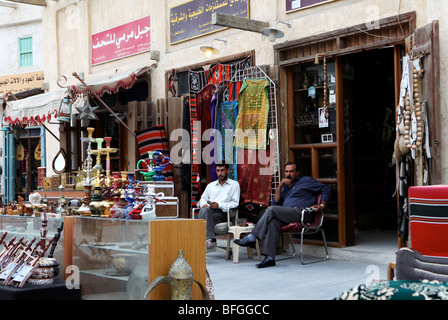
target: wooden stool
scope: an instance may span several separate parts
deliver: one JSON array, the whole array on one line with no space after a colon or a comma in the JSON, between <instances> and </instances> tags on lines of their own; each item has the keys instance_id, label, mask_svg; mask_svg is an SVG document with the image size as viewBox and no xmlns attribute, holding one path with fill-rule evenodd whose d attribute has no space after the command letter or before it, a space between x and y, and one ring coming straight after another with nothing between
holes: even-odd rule
<instances>
[{"instance_id":1,"label":"wooden stool","mask_svg":"<svg viewBox=\"0 0 448 320\"><path fill-rule=\"evenodd\" d=\"M226 255L226 260L229 260L230 252L230 243L232 239L231 234L233 235L233 239L240 239L241 234L249 233L253 230L255 226L251 225L252 226L239 227L241 226L231 226L228 231L228 237ZM239 246L235 244L234 243L233 250L233 263L238 263L239 261ZM258 239L256 242L256 248L259 259L261 262L261 254ZM248 247L247 248L248 256L251 260L253 257L252 248Z\"/></svg>"}]
</instances>

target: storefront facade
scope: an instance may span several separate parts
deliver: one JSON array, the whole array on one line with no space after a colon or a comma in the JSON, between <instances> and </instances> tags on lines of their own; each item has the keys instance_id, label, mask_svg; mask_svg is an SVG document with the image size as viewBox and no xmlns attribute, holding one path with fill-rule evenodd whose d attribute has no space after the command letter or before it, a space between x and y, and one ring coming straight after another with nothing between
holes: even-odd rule
<instances>
[{"instance_id":1,"label":"storefront facade","mask_svg":"<svg viewBox=\"0 0 448 320\"><path fill-rule=\"evenodd\" d=\"M445 56L444 33L438 33L446 23L440 13L446 4L435 5L432 1L358 1L352 0L314 1L312 6L294 7L299 4L294 1L241 1L245 9L230 7L231 2L203 1L166 1L162 2L132 1L132 6L125 1L96 0L79 2L67 1L51 2L44 10L44 35L47 39L46 72L50 90L56 90L58 78L64 74L69 81L64 85L79 85L79 81L71 76L72 72L83 73L86 83L97 81L105 83L109 77L147 66L152 69L143 76L148 85L148 94L141 102L142 108L155 115L156 122L142 124L141 129L157 124L167 124L169 133L182 126L182 109L186 100L191 98L188 75L191 70L205 72L216 65L233 65L251 56L252 67L261 67L276 86L278 113L278 134L280 166L290 160L297 160L302 174L312 176L333 187L333 198L326 216L326 228L333 246L354 245L356 231L393 227L397 220L398 202L394 196L397 181L396 166L392 166L397 122L396 108L400 101L400 88L403 69L402 60L410 52L425 51L424 66L426 73L423 79L433 84L429 87L423 82L425 99L428 104L431 135L429 143L432 156L425 166L430 169L423 179L416 173L412 184L442 184L448 182L443 140L445 115L444 90L446 63L441 58ZM134 22L150 16L151 51L96 64L93 60L93 48L100 44L91 38L115 27ZM291 29L281 23L277 25L286 35L274 43L261 33L232 28L226 28L209 32L205 30L210 21L192 22L184 27L197 32L185 35L182 28L174 29L186 19L201 19L201 14L222 8L255 21L264 22L271 26L277 21L291 21ZM207 58L199 48L210 43L220 50L218 54ZM384 212L384 216L377 217L368 202L381 204L376 210ZM47 148L47 159L55 156L59 148ZM128 112L130 103L121 106L115 105L117 112ZM75 169L82 161L82 157L71 165ZM104 127L98 127L96 132L102 132ZM81 124L75 131L83 131ZM64 125L70 131L73 126Z\"/></svg>"}]
</instances>

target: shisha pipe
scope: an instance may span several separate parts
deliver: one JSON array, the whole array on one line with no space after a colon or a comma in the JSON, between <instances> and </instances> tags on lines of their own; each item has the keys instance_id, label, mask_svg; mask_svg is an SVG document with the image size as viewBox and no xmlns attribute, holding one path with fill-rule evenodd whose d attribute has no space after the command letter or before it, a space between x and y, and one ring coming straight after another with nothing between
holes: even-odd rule
<instances>
[{"instance_id":1,"label":"shisha pipe","mask_svg":"<svg viewBox=\"0 0 448 320\"><path fill-rule=\"evenodd\" d=\"M91 182L90 175L92 168L92 162L93 164L92 155L92 151L91 147L93 142L95 141L93 137L93 133L95 130L95 128L87 128L88 133L88 137L86 138L81 138L82 141L88 143L87 153L86 164L86 171L87 175L85 179L86 183L87 186L91 186Z\"/></svg>"},{"instance_id":2,"label":"shisha pipe","mask_svg":"<svg viewBox=\"0 0 448 320\"><path fill-rule=\"evenodd\" d=\"M104 141L104 139L102 138L97 138L93 140L95 140L97 144L97 150L92 150L91 153L97 156L96 160L96 164L94 168L97 170L96 182L96 186L100 187L101 183L101 172L103 169L101 163L102 148L102 144Z\"/></svg>"},{"instance_id":3,"label":"shisha pipe","mask_svg":"<svg viewBox=\"0 0 448 320\"><path fill-rule=\"evenodd\" d=\"M141 159L137 164L137 171L143 175L145 179L145 181L151 181L153 176L157 173L153 170L154 161L152 158L154 152L153 151L149 151L148 154L148 159ZM140 164L143 163L145 163L147 167L146 169L142 168L140 168Z\"/></svg>"},{"instance_id":4,"label":"shisha pipe","mask_svg":"<svg viewBox=\"0 0 448 320\"><path fill-rule=\"evenodd\" d=\"M95 96L96 99L112 114L115 118L117 120L136 138L136 136L135 132L130 129L117 115L117 114L112 111L107 105L99 96L96 92L89 87L87 85L79 76L76 72L73 72L72 75L76 78L89 89L88 91Z\"/></svg>"},{"instance_id":5,"label":"shisha pipe","mask_svg":"<svg viewBox=\"0 0 448 320\"><path fill-rule=\"evenodd\" d=\"M106 143L106 148L107 149L103 150L106 155L106 184L107 186L111 186L111 161L110 154L118 152L118 149L114 148L111 148L111 145L112 137L105 137L104 140Z\"/></svg>"},{"instance_id":6,"label":"shisha pipe","mask_svg":"<svg viewBox=\"0 0 448 320\"><path fill-rule=\"evenodd\" d=\"M155 181L163 181L166 179L165 178L162 174L162 172L168 165L172 163L172 160L168 157L167 157L159 150L158 150L152 153L152 160L150 155L149 162L149 166L148 163L147 164L145 160L140 160L137 165L137 169L146 177L144 178L151 177ZM148 167L147 171L148 171L146 174L139 169L138 168L141 162L145 162L146 163ZM155 171L155 175L149 172ZM153 165L151 167L151 161L153 161ZM148 154L151 155L151 153Z\"/></svg>"}]
</instances>

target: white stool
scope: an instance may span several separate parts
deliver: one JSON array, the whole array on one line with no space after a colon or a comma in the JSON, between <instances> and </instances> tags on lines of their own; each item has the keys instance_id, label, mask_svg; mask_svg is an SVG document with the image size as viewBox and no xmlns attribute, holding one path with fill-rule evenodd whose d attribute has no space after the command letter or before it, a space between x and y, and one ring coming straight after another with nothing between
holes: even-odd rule
<instances>
[{"instance_id":1,"label":"white stool","mask_svg":"<svg viewBox=\"0 0 448 320\"><path fill-rule=\"evenodd\" d=\"M251 225L252 226L239 227L241 226L231 226L228 231L228 238L226 254L226 260L229 260L230 250L231 234L233 234L233 239L240 239L240 235L243 234L252 232L255 226ZM239 246L235 244L234 243L233 250L233 263L238 263L239 261ZM259 259L261 262L261 254L258 239L256 242L256 248ZM248 247L247 248L248 256L251 260L253 257L252 248Z\"/></svg>"}]
</instances>

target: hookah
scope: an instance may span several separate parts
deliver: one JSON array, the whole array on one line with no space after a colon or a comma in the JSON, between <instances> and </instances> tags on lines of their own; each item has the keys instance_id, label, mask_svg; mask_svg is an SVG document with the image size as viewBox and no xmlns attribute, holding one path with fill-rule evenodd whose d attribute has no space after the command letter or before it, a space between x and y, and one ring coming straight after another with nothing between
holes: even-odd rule
<instances>
[{"instance_id":1,"label":"hookah","mask_svg":"<svg viewBox=\"0 0 448 320\"><path fill-rule=\"evenodd\" d=\"M86 175L84 189L85 195L82 200L82 206L78 209L78 213L82 216L90 216L91 214L89 207L90 202L92 198L91 191L92 193L92 188L90 175L91 175L93 161L92 156L92 142L95 142L93 135L95 128L91 128L87 128L88 134L88 138L81 138L81 142L88 142L87 153L87 157L85 161L86 165L85 164Z\"/></svg>"},{"instance_id":2,"label":"hookah","mask_svg":"<svg viewBox=\"0 0 448 320\"><path fill-rule=\"evenodd\" d=\"M149 156L148 160L140 160L137 165L137 171L144 175L146 181L165 181L166 177L162 175L162 171L173 161L168 157L164 156L161 150L158 150L154 152L148 152ZM148 169L140 169L140 164L144 162Z\"/></svg>"},{"instance_id":3,"label":"hookah","mask_svg":"<svg viewBox=\"0 0 448 320\"><path fill-rule=\"evenodd\" d=\"M81 138L82 143L83 142L87 142L88 144L87 151L87 157L85 161L86 163L86 172L85 185L87 185L91 186L90 173L91 175L92 166L93 162L92 155L92 142L94 142L93 133L95 130L95 128L87 128L88 133L88 137L86 138Z\"/></svg>"},{"instance_id":4,"label":"hookah","mask_svg":"<svg viewBox=\"0 0 448 320\"><path fill-rule=\"evenodd\" d=\"M162 199L166 196L161 192L156 194L147 190L146 189L145 195L145 199L143 203L144 205L142 209L141 208L140 216L141 214L143 220L154 220L156 219L156 215L155 211L156 211L155 205L156 203L161 201L165 203L166 203L166 201Z\"/></svg>"},{"instance_id":5,"label":"hookah","mask_svg":"<svg viewBox=\"0 0 448 320\"><path fill-rule=\"evenodd\" d=\"M101 178L101 174L103 170L101 163L101 158L103 147L102 149L102 144L105 140L102 138L97 138L93 141L97 143L97 150L91 150L91 154L96 155L96 164L93 169L97 171L96 177L91 180L95 180L94 185L94 190L89 207L92 217L101 217L101 210L100 210L102 199Z\"/></svg>"},{"instance_id":6,"label":"hookah","mask_svg":"<svg viewBox=\"0 0 448 320\"><path fill-rule=\"evenodd\" d=\"M119 149L115 148L111 148L111 143L112 137L105 137L104 139L106 142L106 147L107 148L103 149L104 154L106 154L106 185L109 186L111 185L111 161L110 154L117 153Z\"/></svg>"},{"instance_id":7,"label":"hookah","mask_svg":"<svg viewBox=\"0 0 448 320\"><path fill-rule=\"evenodd\" d=\"M153 168L153 164L152 160L154 151L149 151L148 154L148 159L144 159L140 160L137 164L137 171L143 175L145 181L153 181L153 177L156 173ZM139 167L142 163L146 165L146 169Z\"/></svg>"},{"instance_id":8,"label":"hookah","mask_svg":"<svg viewBox=\"0 0 448 320\"><path fill-rule=\"evenodd\" d=\"M125 218L128 219L139 219L138 217L134 217L134 218L129 214L141 204L139 203L135 203L137 200L138 195L137 193L137 188L140 182L138 180L134 180L134 173L132 173L128 172L128 187L126 188L124 193L126 202L129 204L125 206ZM139 188L138 188L139 191L141 189Z\"/></svg>"}]
</instances>

